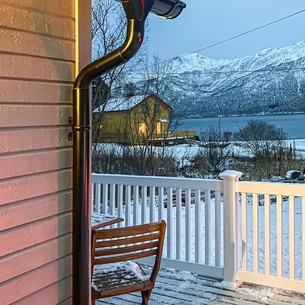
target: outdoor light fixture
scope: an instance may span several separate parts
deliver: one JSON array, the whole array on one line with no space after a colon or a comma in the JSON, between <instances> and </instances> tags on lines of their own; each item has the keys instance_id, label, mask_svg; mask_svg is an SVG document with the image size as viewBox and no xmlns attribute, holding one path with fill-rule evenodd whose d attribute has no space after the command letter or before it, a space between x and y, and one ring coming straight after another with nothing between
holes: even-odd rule
<instances>
[{"instance_id":1,"label":"outdoor light fixture","mask_svg":"<svg viewBox=\"0 0 305 305\"><path fill-rule=\"evenodd\" d=\"M127 20L127 31L124 43L118 48L101 58L94 61L82 69L78 75L74 83L73 94L73 116L70 121L72 122L72 131L69 135L69 139L73 140L73 305L87 305L90 293L90 268L89 264L90 226L90 175L91 171L90 164L90 147L91 143L90 122L90 85L92 80L120 65L125 63L135 55L143 42L145 25L145 20L150 12L158 16L170 19L177 17L186 6L181 0L115 0L122 4Z\"/></svg>"},{"instance_id":2,"label":"outdoor light fixture","mask_svg":"<svg viewBox=\"0 0 305 305\"><path fill-rule=\"evenodd\" d=\"M186 4L180 0L139 0L115 0L121 3L124 7L125 12L128 18L129 13L134 13L135 19L140 20L144 20L150 12L151 13L161 17L168 19L173 19L179 16L182 11L186 6Z\"/></svg>"},{"instance_id":3,"label":"outdoor light fixture","mask_svg":"<svg viewBox=\"0 0 305 305\"><path fill-rule=\"evenodd\" d=\"M155 15L169 19L173 19L177 17L182 11L186 6L187 5L183 2L179 0L155 0L153 6L151 10L151 13L155 14Z\"/></svg>"}]
</instances>

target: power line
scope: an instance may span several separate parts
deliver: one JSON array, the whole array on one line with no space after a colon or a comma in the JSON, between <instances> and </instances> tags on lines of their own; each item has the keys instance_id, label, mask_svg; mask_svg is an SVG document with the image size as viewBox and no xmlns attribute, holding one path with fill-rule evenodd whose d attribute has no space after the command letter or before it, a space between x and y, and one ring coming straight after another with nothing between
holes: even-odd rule
<instances>
[{"instance_id":1,"label":"power line","mask_svg":"<svg viewBox=\"0 0 305 305\"><path fill-rule=\"evenodd\" d=\"M253 32L269 26L282 21L286 19L290 18L299 14L305 12L305 9L304 9L297 12L286 16L276 20L263 25L250 30L244 32L227 39L224 40L202 48L192 52L181 55L180 57L183 56L189 55L195 53L201 52L202 51L219 45L235 39Z\"/></svg>"},{"instance_id":2,"label":"power line","mask_svg":"<svg viewBox=\"0 0 305 305\"><path fill-rule=\"evenodd\" d=\"M288 72L293 70L297 71L298 70L304 70L304 67L295 67L287 68L262 69L254 70L231 70L223 71L219 70L213 71L197 71L175 72L162 72L162 76L163 75L188 74L200 75L209 74L218 74L249 73L276 72ZM304 12L305 12L305 9L304 9L297 12L268 23L250 30L239 34L232 37L205 47L192 52L186 53L182 55L178 56L178 57L182 57L204 50L208 49L227 42L263 28L267 27L271 25L292 17ZM135 72L142 74L138 69L134 69L129 71L133 73ZM170 61L177 57L175 57L169 60L162 61L158 64L162 64ZM117 90L123 88L123 86L117 86L115 89ZM148 67L154 66L153 64ZM145 79L141 80L145 82ZM135 66L129 67L134 68Z\"/></svg>"}]
</instances>

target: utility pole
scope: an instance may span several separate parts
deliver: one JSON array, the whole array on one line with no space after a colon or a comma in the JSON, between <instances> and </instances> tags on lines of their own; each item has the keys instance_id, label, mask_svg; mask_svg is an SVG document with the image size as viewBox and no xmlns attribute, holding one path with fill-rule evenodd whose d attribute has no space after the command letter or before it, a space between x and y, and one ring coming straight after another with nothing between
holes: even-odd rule
<instances>
[{"instance_id":1,"label":"utility pole","mask_svg":"<svg viewBox=\"0 0 305 305\"><path fill-rule=\"evenodd\" d=\"M217 105L218 113L218 128L219 138L218 140L220 143L221 139L221 123L220 118L221 120L220 113L220 109L219 105Z\"/></svg>"}]
</instances>

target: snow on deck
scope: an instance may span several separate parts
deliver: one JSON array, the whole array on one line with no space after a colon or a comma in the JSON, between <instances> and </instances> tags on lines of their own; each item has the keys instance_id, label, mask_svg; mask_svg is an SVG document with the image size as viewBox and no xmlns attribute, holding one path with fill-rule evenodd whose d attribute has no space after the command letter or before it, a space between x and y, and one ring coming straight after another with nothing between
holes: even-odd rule
<instances>
[{"instance_id":1,"label":"snow on deck","mask_svg":"<svg viewBox=\"0 0 305 305\"><path fill-rule=\"evenodd\" d=\"M305 305L305 295L263 286L243 284L236 288L229 287L218 281L210 279L203 278L185 271L181 272L171 269L161 269L150 299L149 305L202 305L206 304L211 305L230 305L234 304L247 305L256 304L297 305ZM96 302L97 305L107 304L110 305L132 305L141 304L140 292L131 294L102 299L102 302Z\"/></svg>"}]
</instances>

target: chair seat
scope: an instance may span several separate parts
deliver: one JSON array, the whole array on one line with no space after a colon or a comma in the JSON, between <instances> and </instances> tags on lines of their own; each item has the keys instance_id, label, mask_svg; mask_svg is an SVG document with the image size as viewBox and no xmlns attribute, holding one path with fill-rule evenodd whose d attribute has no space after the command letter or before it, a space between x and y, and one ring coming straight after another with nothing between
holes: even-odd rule
<instances>
[{"instance_id":1,"label":"chair seat","mask_svg":"<svg viewBox=\"0 0 305 305\"><path fill-rule=\"evenodd\" d=\"M92 284L92 298L97 299L97 298L114 296L121 294L134 292L139 291L151 290L154 286L153 282L149 278L139 264L134 262L128 261L126 262L114 263L106 265L96 266L93 271Z\"/></svg>"}]
</instances>

